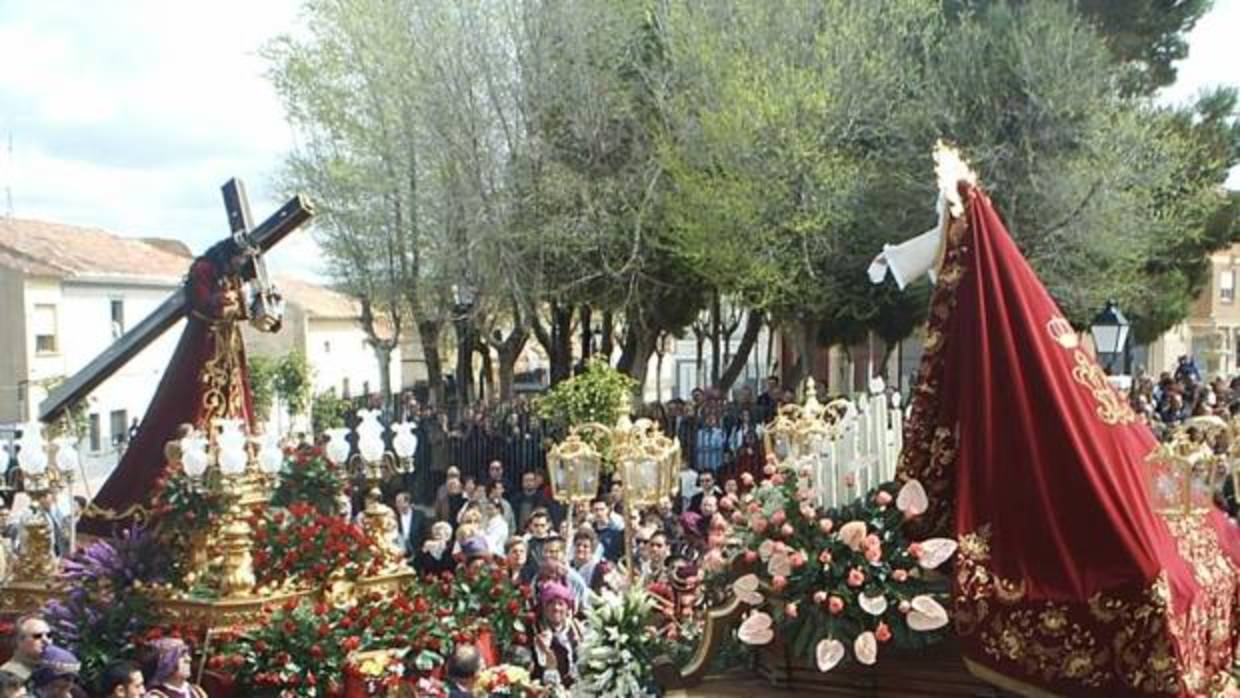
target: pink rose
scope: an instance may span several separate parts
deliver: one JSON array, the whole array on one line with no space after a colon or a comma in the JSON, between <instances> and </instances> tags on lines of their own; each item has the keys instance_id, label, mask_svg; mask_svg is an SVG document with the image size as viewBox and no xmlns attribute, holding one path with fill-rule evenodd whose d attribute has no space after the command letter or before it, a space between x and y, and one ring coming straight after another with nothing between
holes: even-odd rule
<instances>
[{"instance_id":1,"label":"pink rose","mask_svg":"<svg viewBox=\"0 0 1240 698\"><path fill-rule=\"evenodd\" d=\"M854 568L849 571L847 580L847 584L852 587L860 587L865 582L865 575L860 569Z\"/></svg>"},{"instance_id":2,"label":"pink rose","mask_svg":"<svg viewBox=\"0 0 1240 698\"><path fill-rule=\"evenodd\" d=\"M922 549L919 543L914 542L908 546L907 552L911 557L915 558L919 558L922 553Z\"/></svg>"},{"instance_id":3,"label":"pink rose","mask_svg":"<svg viewBox=\"0 0 1240 698\"><path fill-rule=\"evenodd\" d=\"M731 515L731 519L734 524L740 524L744 522L744 516L741 512L737 511L733 511Z\"/></svg>"},{"instance_id":4,"label":"pink rose","mask_svg":"<svg viewBox=\"0 0 1240 698\"><path fill-rule=\"evenodd\" d=\"M812 522L816 516L816 512L814 506L807 504L802 504L800 508L800 512L803 518Z\"/></svg>"},{"instance_id":5,"label":"pink rose","mask_svg":"<svg viewBox=\"0 0 1240 698\"><path fill-rule=\"evenodd\" d=\"M790 618L797 619L798 611L798 605L794 602L789 602L785 607L785 615Z\"/></svg>"},{"instance_id":6,"label":"pink rose","mask_svg":"<svg viewBox=\"0 0 1240 698\"><path fill-rule=\"evenodd\" d=\"M786 513L782 510L776 510L770 518L771 523L776 526L782 525L786 520Z\"/></svg>"},{"instance_id":7,"label":"pink rose","mask_svg":"<svg viewBox=\"0 0 1240 698\"><path fill-rule=\"evenodd\" d=\"M906 601L900 601L897 607L900 613L905 614L909 613L912 607L910 602Z\"/></svg>"},{"instance_id":8,"label":"pink rose","mask_svg":"<svg viewBox=\"0 0 1240 698\"><path fill-rule=\"evenodd\" d=\"M772 485L778 486L784 484L784 477L780 474L776 474L770 477L770 481Z\"/></svg>"},{"instance_id":9,"label":"pink rose","mask_svg":"<svg viewBox=\"0 0 1240 698\"><path fill-rule=\"evenodd\" d=\"M781 534L785 537L790 537L794 535L795 531L791 524L785 523L781 528Z\"/></svg>"},{"instance_id":10,"label":"pink rose","mask_svg":"<svg viewBox=\"0 0 1240 698\"><path fill-rule=\"evenodd\" d=\"M726 494L719 502L719 508L725 511L731 511L736 506L736 500L735 496L731 494Z\"/></svg>"},{"instance_id":11,"label":"pink rose","mask_svg":"<svg viewBox=\"0 0 1240 698\"><path fill-rule=\"evenodd\" d=\"M769 477L774 475L776 471L776 467L768 459L768 464L764 467L763 471L765 476Z\"/></svg>"},{"instance_id":12,"label":"pink rose","mask_svg":"<svg viewBox=\"0 0 1240 698\"><path fill-rule=\"evenodd\" d=\"M823 534L829 534L833 527L833 521L829 518L823 518L819 520L819 527Z\"/></svg>"},{"instance_id":13,"label":"pink rose","mask_svg":"<svg viewBox=\"0 0 1240 698\"><path fill-rule=\"evenodd\" d=\"M864 555L867 561L872 563L877 562L881 559L882 553L880 545L866 548Z\"/></svg>"},{"instance_id":14,"label":"pink rose","mask_svg":"<svg viewBox=\"0 0 1240 698\"><path fill-rule=\"evenodd\" d=\"M832 556L829 550L823 550L818 557L819 561L825 566L829 566L832 561Z\"/></svg>"},{"instance_id":15,"label":"pink rose","mask_svg":"<svg viewBox=\"0 0 1240 698\"><path fill-rule=\"evenodd\" d=\"M805 555L799 551L793 553L790 557L791 563L794 568L799 568L803 566L806 562Z\"/></svg>"},{"instance_id":16,"label":"pink rose","mask_svg":"<svg viewBox=\"0 0 1240 698\"><path fill-rule=\"evenodd\" d=\"M823 605L827 600L828 596L825 591L819 590L814 593L813 598L814 603L818 605Z\"/></svg>"},{"instance_id":17,"label":"pink rose","mask_svg":"<svg viewBox=\"0 0 1240 698\"><path fill-rule=\"evenodd\" d=\"M768 522L766 518L760 515L757 515L750 519L750 527L755 533L760 535L764 533L768 526Z\"/></svg>"},{"instance_id":18,"label":"pink rose","mask_svg":"<svg viewBox=\"0 0 1240 698\"><path fill-rule=\"evenodd\" d=\"M781 575L772 577L771 586L773 592L780 592L786 587L788 582L787 578Z\"/></svg>"},{"instance_id":19,"label":"pink rose","mask_svg":"<svg viewBox=\"0 0 1240 698\"><path fill-rule=\"evenodd\" d=\"M844 607L844 602L839 596L832 596L829 598L828 607L830 613L837 615L843 611Z\"/></svg>"},{"instance_id":20,"label":"pink rose","mask_svg":"<svg viewBox=\"0 0 1240 698\"><path fill-rule=\"evenodd\" d=\"M874 632L876 639L880 642L886 642L891 639L892 634L888 626L884 623L880 622Z\"/></svg>"},{"instance_id":21,"label":"pink rose","mask_svg":"<svg viewBox=\"0 0 1240 698\"><path fill-rule=\"evenodd\" d=\"M746 472L741 475L741 483L747 488L752 487L755 481L754 477L750 472Z\"/></svg>"},{"instance_id":22,"label":"pink rose","mask_svg":"<svg viewBox=\"0 0 1240 698\"><path fill-rule=\"evenodd\" d=\"M901 569L897 569L892 572L892 578L897 582L905 582L908 578L908 574L906 570Z\"/></svg>"},{"instance_id":23,"label":"pink rose","mask_svg":"<svg viewBox=\"0 0 1240 698\"><path fill-rule=\"evenodd\" d=\"M752 564L758 560L758 553L753 550L746 550L744 554L744 559L746 563Z\"/></svg>"},{"instance_id":24,"label":"pink rose","mask_svg":"<svg viewBox=\"0 0 1240 698\"><path fill-rule=\"evenodd\" d=\"M747 506L747 511L750 513L755 513L760 512L761 508L760 504L756 501L750 501Z\"/></svg>"},{"instance_id":25,"label":"pink rose","mask_svg":"<svg viewBox=\"0 0 1240 698\"><path fill-rule=\"evenodd\" d=\"M783 542L779 541L773 541L772 546L772 551L775 553L782 553L786 552L786 546Z\"/></svg>"},{"instance_id":26,"label":"pink rose","mask_svg":"<svg viewBox=\"0 0 1240 698\"><path fill-rule=\"evenodd\" d=\"M887 492L881 489L876 496L876 503L881 507L888 506L892 500L892 496Z\"/></svg>"}]
</instances>

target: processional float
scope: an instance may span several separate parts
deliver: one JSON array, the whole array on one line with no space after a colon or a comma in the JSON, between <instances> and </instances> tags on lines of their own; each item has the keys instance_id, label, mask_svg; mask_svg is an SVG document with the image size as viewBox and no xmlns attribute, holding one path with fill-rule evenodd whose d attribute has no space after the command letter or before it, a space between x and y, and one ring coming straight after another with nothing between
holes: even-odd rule
<instances>
[{"instance_id":1,"label":"processional float","mask_svg":"<svg viewBox=\"0 0 1240 698\"><path fill-rule=\"evenodd\" d=\"M268 502L285 457L274 434L260 435L249 391L241 324L248 323L260 332L280 330L284 302L266 272L264 253L312 217L314 209L304 196L295 196L261 225L252 225L244 184L234 178L222 187L231 234L192 262L184 286L84 368L53 391L40 407L41 418L48 426L181 318L187 325L144 418L121 461L85 512L78 528L93 536L113 536L150 519L150 502L169 462L188 478L191 494L220 498L224 511L217 526L200 525L193 531L188 559L177 563L188 571L178 584L157 584L147 589L163 622L202 628L240 628L260 621L266 610L316 591L282 584L261 585L256 579L250 516ZM23 431L22 465L35 512L24 534L27 541L12 574L0 589L0 614L30 612L67 592L58 578L49 513L42 494L63 492L71 483L77 457L69 437L56 438L56 448L45 452L40 426L34 423ZM329 443L326 456L338 466L352 465L367 482L367 506L361 517L366 531L378 545L379 571L335 591L356 594L396 589L414 575L390 543L395 531L392 513L374 493L384 476L408 472L416 439L403 424L392 443L397 454L386 453L378 422L363 415L356 455L342 439Z\"/></svg>"},{"instance_id":2,"label":"processional float","mask_svg":"<svg viewBox=\"0 0 1240 698\"><path fill-rule=\"evenodd\" d=\"M876 284L890 273L901 287L928 272L935 283L918 380L907 407L896 481L923 496L924 513L906 524L913 537L948 536L958 542L949 581L953 656L939 659L961 667L956 675L919 674L916 695L979 695L964 675L1021 695L1215 695L1234 688L1232 673L1240 631L1240 537L1234 524L1210 502L1214 484L1240 473L1240 451L1218 454L1204 444L1206 434L1224 430L1240 437L1240 425L1207 419L1160 447L1149 428L1114 389L1013 242L977 178L955 151L940 144L935 154L939 188L938 222L931 230L903 244L886 246L869 271ZM856 456L839 454L840 421L810 396L806 405L771 425L789 444L780 455L819 462L819 498L831 499L836 471ZM708 613L703 642L689 665L658 667L664 685L693 685L746 607L747 588ZM837 682L804 680L805 672L773 672L781 683L874 693L879 673L899 669L899 658Z\"/></svg>"}]
</instances>

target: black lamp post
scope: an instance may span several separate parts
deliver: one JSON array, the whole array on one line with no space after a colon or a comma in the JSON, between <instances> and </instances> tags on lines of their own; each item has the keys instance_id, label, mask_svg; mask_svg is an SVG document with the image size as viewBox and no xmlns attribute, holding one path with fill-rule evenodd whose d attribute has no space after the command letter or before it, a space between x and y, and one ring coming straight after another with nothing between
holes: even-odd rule
<instances>
[{"instance_id":1,"label":"black lamp post","mask_svg":"<svg viewBox=\"0 0 1240 698\"><path fill-rule=\"evenodd\" d=\"M1130 327L1129 323L1120 310L1114 300L1108 300L1105 307L1093 320L1091 324L1091 332L1097 354L1106 354L1108 358L1105 364L1108 375L1112 373L1112 369L1115 358L1124 351Z\"/></svg>"}]
</instances>

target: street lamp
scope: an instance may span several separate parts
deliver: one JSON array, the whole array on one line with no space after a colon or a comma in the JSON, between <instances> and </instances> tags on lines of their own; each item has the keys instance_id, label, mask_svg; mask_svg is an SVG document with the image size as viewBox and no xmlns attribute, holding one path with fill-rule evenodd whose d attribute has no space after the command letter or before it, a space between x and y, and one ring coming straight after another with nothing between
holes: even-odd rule
<instances>
[{"instance_id":1,"label":"street lamp","mask_svg":"<svg viewBox=\"0 0 1240 698\"><path fill-rule=\"evenodd\" d=\"M1093 320L1091 324L1091 332L1097 353L1109 355L1106 367L1108 375L1112 372L1112 365L1116 356L1124 350L1130 328L1130 324L1119 309L1114 300L1108 300L1105 307Z\"/></svg>"}]
</instances>

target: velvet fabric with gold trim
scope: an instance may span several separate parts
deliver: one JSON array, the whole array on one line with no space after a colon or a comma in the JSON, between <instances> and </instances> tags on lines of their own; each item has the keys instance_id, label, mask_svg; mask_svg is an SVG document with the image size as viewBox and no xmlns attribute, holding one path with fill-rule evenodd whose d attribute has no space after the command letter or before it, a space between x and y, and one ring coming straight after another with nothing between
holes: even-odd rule
<instances>
[{"instance_id":1,"label":"velvet fabric with gold trim","mask_svg":"<svg viewBox=\"0 0 1240 698\"><path fill-rule=\"evenodd\" d=\"M1237 640L1240 576L1231 553L1239 549L1235 529L1189 518L1168 523L1154 512L1144 490L1143 463L1156 442L1107 382L1009 236L987 196L974 185L959 186L968 212L947 226L918 384L913 391L899 472L900 480L918 479L928 495L928 512L910 523L919 535L958 535L960 544L953 599L954 617L966 660L983 677L1028 691L1067 695L1203 695L1228 682Z\"/></svg>"}]
</instances>

